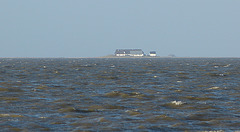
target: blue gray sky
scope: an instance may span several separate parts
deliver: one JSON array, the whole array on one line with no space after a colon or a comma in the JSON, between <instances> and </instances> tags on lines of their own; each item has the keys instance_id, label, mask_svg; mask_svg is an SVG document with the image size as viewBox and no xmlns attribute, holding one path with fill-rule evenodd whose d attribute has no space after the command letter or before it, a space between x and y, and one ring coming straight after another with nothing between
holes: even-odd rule
<instances>
[{"instance_id":1,"label":"blue gray sky","mask_svg":"<svg viewBox=\"0 0 240 132\"><path fill-rule=\"evenodd\" d=\"M153 50L160 56L166 56L170 54L174 54L180 57L240 57L240 0L0 0L0 57L94 57L103 56L114 53L115 49L120 49L137 48L141 49L146 53Z\"/></svg>"}]
</instances>

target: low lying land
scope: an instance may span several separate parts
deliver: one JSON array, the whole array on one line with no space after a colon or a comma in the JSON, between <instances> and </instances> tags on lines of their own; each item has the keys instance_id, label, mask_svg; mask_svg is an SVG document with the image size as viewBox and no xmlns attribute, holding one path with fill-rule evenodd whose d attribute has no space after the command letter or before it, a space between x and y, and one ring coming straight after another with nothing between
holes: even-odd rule
<instances>
[{"instance_id":1,"label":"low lying land","mask_svg":"<svg viewBox=\"0 0 240 132\"><path fill-rule=\"evenodd\" d=\"M156 57L150 56L144 56L142 57L138 56L140 57L128 56L120 56L110 55L106 55L108 56L96 57L90 57L93 58L240 58L240 57L179 57L165 56L154 56Z\"/></svg>"},{"instance_id":2,"label":"low lying land","mask_svg":"<svg viewBox=\"0 0 240 132\"><path fill-rule=\"evenodd\" d=\"M154 56L156 57L148 56L139 57L141 56L137 57L129 56L120 56L110 55L106 55L108 56L93 57L0 57L0 59L6 58L11 59L20 59L24 58L25 59L30 58L28 59L32 59L36 58L34 59L40 58L38 59L51 58L233 58L240 59L240 57L180 57L164 56Z\"/></svg>"}]
</instances>

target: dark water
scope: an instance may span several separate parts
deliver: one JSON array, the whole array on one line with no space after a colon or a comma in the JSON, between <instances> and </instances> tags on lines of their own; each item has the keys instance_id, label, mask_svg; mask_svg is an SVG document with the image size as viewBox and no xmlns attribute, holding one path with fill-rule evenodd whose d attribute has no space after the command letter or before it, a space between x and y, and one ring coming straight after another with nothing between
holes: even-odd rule
<instances>
[{"instance_id":1,"label":"dark water","mask_svg":"<svg viewBox=\"0 0 240 132\"><path fill-rule=\"evenodd\" d=\"M240 130L240 60L236 58L220 59L181 59L177 58L139 59L70 59L11 59L1 58L0 63L0 125L1 131L186 131L235 131Z\"/></svg>"}]
</instances>

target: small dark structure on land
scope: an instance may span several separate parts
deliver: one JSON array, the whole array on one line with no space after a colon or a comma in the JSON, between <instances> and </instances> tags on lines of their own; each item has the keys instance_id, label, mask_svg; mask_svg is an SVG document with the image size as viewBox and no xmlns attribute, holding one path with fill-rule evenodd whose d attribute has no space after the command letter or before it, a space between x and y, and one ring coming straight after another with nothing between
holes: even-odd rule
<instances>
[{"instance_id":1,"label":"small dark structure on land","mask_svg":"<svg viewBox=\"0 0 240 132\"><path fill-rule=\"evenodd\" d=\"M169 54L168 57L177 57L173 54Z\"/></svg>"}]
</instances>

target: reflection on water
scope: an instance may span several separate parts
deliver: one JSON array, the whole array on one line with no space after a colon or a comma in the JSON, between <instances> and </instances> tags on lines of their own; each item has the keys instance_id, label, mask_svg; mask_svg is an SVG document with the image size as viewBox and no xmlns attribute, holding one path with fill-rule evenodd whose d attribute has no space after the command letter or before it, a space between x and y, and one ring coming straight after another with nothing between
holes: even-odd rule
<instances>
[{"instance_id":1,"label":"reflection on water","mask_svg":"<svg viewBox=\"0 0 240 132\"><path fill-rule=\"evenodd\" d=\"M155 59L133 58L129 59L125 58L121 59L10 59L2 58L0 61L0 122L1 131L76 131L80 130L85 131L124 131L128 130L139 131L182 131L187 130L208 131L212 130L225 131L229 131L240 130L240 86L240 59L219 59L197 59L161 58Z\"/></svg>"}]
</instances>

